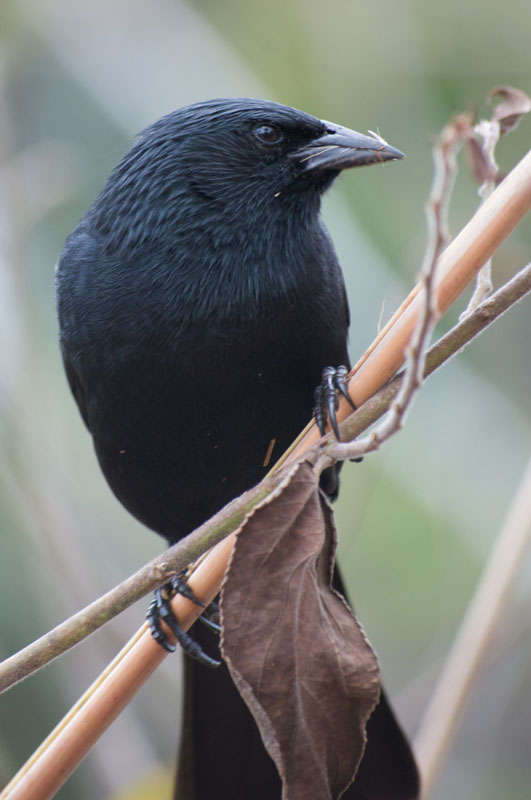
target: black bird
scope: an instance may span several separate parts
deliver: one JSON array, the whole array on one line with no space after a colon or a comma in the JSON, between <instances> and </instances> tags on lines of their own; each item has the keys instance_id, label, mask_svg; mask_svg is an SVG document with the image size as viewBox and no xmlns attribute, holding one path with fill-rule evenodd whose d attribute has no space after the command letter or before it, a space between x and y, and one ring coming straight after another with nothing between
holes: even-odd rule
<instances>
[{"instance_id":1,"label":"black bird","mask_svg":"<svg viewBox=\"0 0 531 800\"><path fill-rule=\"evenodd\" d=\"M362 135L286 106L255 99L217 99L176 110L144 130L110 176L102 192L66 242L56 270L61 349L70 386L93 440L100 466L115 495L132 514L171 543L186 535L230 500L259 481L267 470L264 461L275 461L311 416L314 391L326 366L348 365L347 342L349 315L342 274L331 240L319 217L321 197L342 169L400 158L402 154L379 139ZM188 659L184 734L176 798L183 800L280 800L281 788L275 767L262 745L256 725L233 686L225 666L213 672ZM355 784L343 795L350 800L394 800L418 797L418 777L410 750L384 696L368 726L368 745ZM198 631L196 636L211 652L216 637ZM329 475L324 488L334 496L338 482Z\"/></svg>"}]
</instances>

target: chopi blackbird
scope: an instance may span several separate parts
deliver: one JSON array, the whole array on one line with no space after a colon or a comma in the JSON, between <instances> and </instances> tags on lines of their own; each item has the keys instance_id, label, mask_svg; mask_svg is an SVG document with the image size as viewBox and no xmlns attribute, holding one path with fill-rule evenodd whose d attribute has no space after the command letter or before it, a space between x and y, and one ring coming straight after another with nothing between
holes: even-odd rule
<instances>
[{"instance_id":1,"label":"chopi blackbird","mask_svg":"<svg viewBox=\"0 0 531 800\"><path fill-rule=\"evenodd\" d=\"M99 196L67 240L59 260L56 279L61 348L68 381L93 440L100 466L115 496L138 519L173 544L232 499L261 480L272 462L284 451L311 415L313 395L326 366L348 365L347 338L349 315L342 274L331 240L319 217L321 196L344 168L384 162L403 155L379 138L366 136L283 105L256 99L216 99L176 110L145 129L111 174ZM281 786L274 764L262 745L257 727L224 668L210 670L186 659L185 722L175 796L182 800L280 800ZM418 777L410 749L383 694L367 728L368 744L356 780L343 796L351 800L394 800L418 797ZM212 632L199 630L194 637L210 651L218 646ZM324 488L331 496L337 492L337 480L329 474Z\"/></svg>"}]
</instances>

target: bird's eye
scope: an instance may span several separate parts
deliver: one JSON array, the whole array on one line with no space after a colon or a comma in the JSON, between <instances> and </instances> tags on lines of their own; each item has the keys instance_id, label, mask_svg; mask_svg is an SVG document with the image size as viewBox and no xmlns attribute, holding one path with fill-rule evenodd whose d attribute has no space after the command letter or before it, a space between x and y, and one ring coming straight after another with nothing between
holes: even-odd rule
<instances>
[{"instance_id":1,"label":"bird's eye","mask_svg":"<svg viewBox=\"0 0 531 800\"><path fill-rule=\"evenodd\" d=\"M255 127L253 130L254 137L262 144L271 145L275 145L279 143L283 140L283 133L277 126L263 124Z\"/></svg>"}]
</instances>

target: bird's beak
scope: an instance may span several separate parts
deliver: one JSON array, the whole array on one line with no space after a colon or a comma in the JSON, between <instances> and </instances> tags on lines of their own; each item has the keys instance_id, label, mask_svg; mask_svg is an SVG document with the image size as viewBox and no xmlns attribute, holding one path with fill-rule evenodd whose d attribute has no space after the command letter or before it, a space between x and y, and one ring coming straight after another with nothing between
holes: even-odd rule
<instances>
[{"instance_id":1,"label":"bird's beak","mask_svg":"<svg viewBox=\"0 0 531 800\"><path fill-rule=\"evenodd\" d=\"M382 139L375 136L367 136L341 126L326 122L327 132L293 153L292 157L297 160L303 172L314 172L342 170L346 168L356 167L403 158L404 154L397 149L389 145Z\"/></svg>"}]
</instances>

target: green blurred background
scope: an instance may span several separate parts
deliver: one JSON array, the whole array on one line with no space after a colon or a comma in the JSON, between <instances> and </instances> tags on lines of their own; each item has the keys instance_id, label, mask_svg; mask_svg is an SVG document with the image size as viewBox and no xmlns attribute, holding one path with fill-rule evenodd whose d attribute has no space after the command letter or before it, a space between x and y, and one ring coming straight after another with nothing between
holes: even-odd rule
<instances>
[{"instance_id":1,"label":"green blurred background","mask_svg":"<svg viewBox=\"0 0 531 800\"><path fill-rule=\"evenodd\" d=\"M361 130L376 129L408 155L404 162L345 174L325 202L324 212L346 274L352 312L351 353L355 360L375 336L383 303L385 321L413 284L424 245L423 205L432 179L430 141L452 113L474 106L483 114L488 89L506 83L531 92L530 0L451 0L295 1L261 4L240 0L181 2L174 0L3 0L0 15L0 656L5 657L96 597L160 551L163 543L128 516L110 493L98 469L90 441L66 385L57 344L52 271L63 242L137 132L159 116L186 103L215 96L260 95ZM531 437L530 302L520 304L425 386L402 433L377 454L345 467L337 514L343 565L357 609L381 660L385 680L406 730L414 735L450 644L528 458ZM432 798L528 800L531 792L531 721L530 562L526 560ZM168 660L57 796L67 799L163 797L176 749L180 667L176 657ZM6 781L143 619L146 600L69 655L0 698L0 783ZM494 258L496 285L531 258L531 222L526 219ZM451 226L455 234L478 204L477 192L464 167L452 203ZM518 130L499 144L498 160L507 171L529 149L531 119L524 119Z\"/></svg>"}]
</instances>

